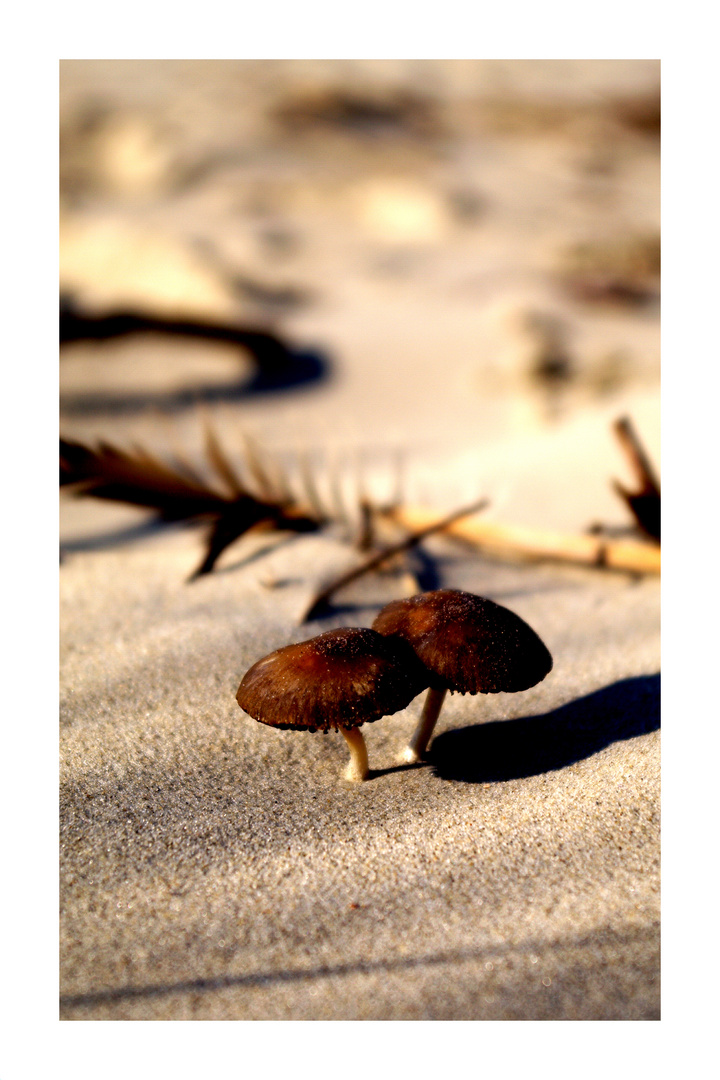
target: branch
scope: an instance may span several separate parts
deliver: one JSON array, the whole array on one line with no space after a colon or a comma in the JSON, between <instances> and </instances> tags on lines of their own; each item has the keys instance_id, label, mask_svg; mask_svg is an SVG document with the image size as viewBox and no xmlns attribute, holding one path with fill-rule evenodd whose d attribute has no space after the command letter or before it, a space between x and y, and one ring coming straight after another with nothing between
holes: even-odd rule
<instances>
[{"instance_id":1,"label":"branch","mask_svg":"<svg viewBox=\"0 0 720 1080\"><path fill-rule=\"evenodd\" d=\"M354 568L344 573L322 588L311 600L302 617L301 622L309 621L334 593L367 573L377 568L395 556L405 552L416 546L424 539L434 533L447 529L462 518L484 509L488 504L488 500L483 498L467 507L455 511L439 520L435 518L429 523L423 524L402 541L385 547L366 558ZM393 519L403 523L403 511L393 511Z\"/></svg>"},{"instance_id":2,"label":"branch","mask_svg":"<svg viewBox=\"0 0 720 1080\"><path fill-rule=\"evenodd\" d=\"M614 489L626 503L642 531L656 541L660 540L661 520L661 505L660 486L650 462L628 417L623 417L616 421L613 428L631 468L635 472L639 486L637 491L628 490L616 480L612 481Z\"/></svg>"},{"instance_id":3,"label":"branch","mask_svg":"<svg viewBox=\"0 0 720 1080\"><path fill-rule=\"evenodd\" d=\"M642 573L660 573L660 546L636 541L611 540L589 535L564 533L485 521L474 517L446 526L446 531L496 555L542 561L547 560L565 562ZM431 511L420 507L397 508L394 519L409 529L422 529L432 516Z\"/></svg>"},{"instance_id":4,"label":"branch","mask_svg":"<svg viewBox=\"0 0 720 1080\"><path fill-rule=\"evenodd\" d=\"M104 441L96 446L60 439L61 485L68 485L74 494L121 502L153 509L166 521L179 521L200 518L213 522L205 543L204 558L189 580L211 572L219 556L230 544L250 530L259 527L304 532L320 529L326 521L316 518L300 503L271 490L271 483L254 451L246 450L246 456L256 482L266 488L264 495L257 495L237 477L217 438L208 426L206 430L206 447L210 462L231 494L224 494L180 461L168 464L139 447L126 451Z\"/></svg>"}]
</instances>

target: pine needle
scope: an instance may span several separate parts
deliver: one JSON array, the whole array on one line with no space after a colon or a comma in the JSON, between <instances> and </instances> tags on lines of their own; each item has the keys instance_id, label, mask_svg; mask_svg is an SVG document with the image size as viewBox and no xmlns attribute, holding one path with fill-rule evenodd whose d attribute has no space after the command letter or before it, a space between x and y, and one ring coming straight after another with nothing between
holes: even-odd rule
<instances>
[{"instance_id":1,"label":"pine needle","mask_svg":"<svg viewBox=\"0 0 720 1080\"><path fill-rule=\"evenodd\" d=\"M209 420L205 417L204 428L206 453L216 472L224 482L232 498L237 498L244 494L244 489L231 463L219 441Z\"/></svg>"},{"instance_id":2,"label":"pine needle","mask_svg":"<svg viewBox=\"0 0 720 1080\"><path fill-rule=\"evenodd\" d=\"M96 448L61 438L60 445L61 484L81 485L83 494L155 509L164 520L178 520L221 511L226 500L207 483L195 480L154 457L140 447L125 451L105 441L99 442Z\"/></svg>"},{"instance_id":3,"label":"pine needle","mask_svg":"<svg viewBox=\"0 0 720 1080\"><path fill-rule=\"evenodd\" d=\"M224 494L182 462L167 464L139 446L126 451L104 441L95 447L64 439L60 440L61 485L71 486L75 495L89 496L154 509L163 521L175 521L210 518L212 523L206 540L204 557L191 580L211 571L222 552L232 543L251 529L261 527L298 532L320 529L325 520L314 518L300 502L272 496L273 486L267 481L257 450L253 448L252 468L256 477L262 477L269 497L260 498L243 486L235 474L215 435L211 433L208 442L208 456L217 473L232 490L232 495Z\"/></svg>"},{"instance_id":4,"label":"pine needle","mask_svg":"<svg viewBox=\"0 0 720 1080\"><path fill-rule=\"evenodd\" d=\"M302 490L312 514L319 520L327 520L328 515L318 490L312 468L311 468L307 452L303 452L298 455L298 463Z\"/></svg>"},{"instance_id":5,"label":"pine needle","mask_svg":"<svg viewBox=\"0 0 720 1080\"><path fill-rule=\"evenodd\" d=\"M242 438L245 452L245 460L250 474L258 492L262 497L272 501L278 498L277 490L272 477L263 460L257 445L249 435L243 434Z\"/></svg>"}]
</instances>

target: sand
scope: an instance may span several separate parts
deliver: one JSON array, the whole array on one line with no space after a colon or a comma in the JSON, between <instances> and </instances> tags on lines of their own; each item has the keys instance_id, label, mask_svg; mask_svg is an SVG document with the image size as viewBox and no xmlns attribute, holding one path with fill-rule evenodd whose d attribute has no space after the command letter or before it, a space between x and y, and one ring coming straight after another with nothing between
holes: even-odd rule
<instances>
[{"instance_id":1,"label":"sand","mask_svg":"<svg viewBox=\"0 0 720 1080\"><path fill-rule=\"evenodd\" d=\"M555 660L545 681L521 695L449 696L426 762L409 769L395 765L423 701L365 728L372 776L355 786L339 779L347 754L342 736L273 731L243 715L233 698L243 672L265 652L337 625L369 625L382 604L403 590L400 577L365 578L322 619L302 625L298 619L318 581L354 557L337 532L309 536L248 562L251 539L229 548L212 575L187 583L202 551L198 526L145 527L145 512L88 500L63 500L61 527L60 1015L63 1020L649 1020L659 1019L659 581L589 568L501 562L437 536L426 544L438 586L468 589L511 607L542 636ZM336 472L351 504L358 470L378 500L393 489L395 457L402 453L405 500L445 511L486 493L495 520L579 532L598 521L621 534L633 525L610 480L632 481L610 429L617 415L630 415L659 470L658 315L656 303L598 305L569 296L558 284L559 255L575 241L657 229L657 144L646 131L607 138L608 116L582 113L580 104L652 91L657 73L652 61L612 61L545 72L546 118L516 108L513 130L498 132L481 110L498 72L437 68L443 135L362 136L314 128L297 144L257 120L276 98L292 98L296 69L197 67L196 119L180 110L179 61L152 77L150 61L130 80L99 60L63 63L63 116L69 124L92 91L136 123L157 151L121 173L143 139L111 125L85 166L65 207L75 290L90 305L123 295L118 279L99 297L83 230L111 219L124 234L158 237L141 255L157 268L182 244L201 260L186 272L198 305L268 319L297 349L316 356L322 377L273 393L222 394L227 379L237 380L238 359L203 345L142 339L68 347L61 365L61 431L70 438L141 442L160 454L179 444L202 466L202 420L193 402L216 379L204 407L235 461L242 461L242 433L251 434L291 468L300 451L309 452L325 490ZM198 239L212 240L224 266L271 286L305 288L313 301L276 311L231 291ZM556 391L528 375L553 333L538 330L537 312L559 327L572 372ZM352 87L423 83L400 62L384 75L353 74ZM516 62L512 102L536 86L540 62ZM241 85L249 103L228 135L221 122ZM337 70L323 66L313 93L338 82ZM611 150L603 169L587 167L587 155ZM176 135L149 138L164 116ZM224 138L238 156L218 159Z\"/></svg>"}]
</instances>

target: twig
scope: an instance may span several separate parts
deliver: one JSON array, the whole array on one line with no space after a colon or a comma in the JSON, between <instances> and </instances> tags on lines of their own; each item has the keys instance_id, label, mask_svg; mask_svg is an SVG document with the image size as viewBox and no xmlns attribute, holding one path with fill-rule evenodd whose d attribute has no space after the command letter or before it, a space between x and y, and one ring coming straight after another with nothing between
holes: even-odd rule
<instances>
[{"instance_id":1,"label":"twig","mask_svg":"<svg viewBox=\"0 0 720 1080\"><path fill-rule=\"evenodd\" d=\"M661 505L660 486L650 462L628 417L622 417L615 422L613 428L628 461L638 480L639 490L631 492L615 479L612 486L616 492L626 503L640 528L654 540L659 541L661 528Z\"/></svg>"},{"instance_id":2,"label":"twig","mask_svg":"<svg viewBox=\"0 0 720 1080\"><path fill-rule=\"evenodd\" d=\"M314 596L303 614L301 622L308 621L330 598L334 593L365 574L377 568L390 559L415 547L424 539L432 534L446 529L464 517L479 512L488 505L488 500L484 498L468 506L455 511L439 520L435 518L432 522L423 525L401 541L385 547L369 556L351 570L344 573L325 586ZM403 511L398 511L393 514L395 520L402 521Z\"/></svg>"},{"instance_id":3,"label":"twig","mask_svg":"<svg viewBox=\"0 0 720 1080\"><path fill-rule=\"evenodd\" d=\"M203 479L189 466L179 461L170 466L141 447L123 450L103 441L94 447L78 442L60 439L61 484L71 486L74 494L128 503L153 509L167 522L201 518L213 522L205 543L205 553L202 561L189 580L211 572L219 556L230 544L250 530L260 527L301 532L320 529L325 522L316 518L298 501L291 501L275 491L272 480L253 446L247 447L246 454L249 468L257 485L265 488L265 497L255 495L238 480L216 437L206 432L207 450L210 461L225 486L233 489L230 496L219 491L212 482Z\"/></svg>"},{"instance_id":4,"label":"twig","mask_svg":"<svg viewBox=\"0 0 720 1080\"><path fill-rule=\"evenodd\" d=\"M640 486L645 490L654 491L660 496L660 485L647 455L635 431L631 421L628 417L621 417L612 425L631 466L636 473Z\"/></svg>"},{"instance_id":5,"label":"twig","mask_svg":"<svg viewBox=\"0 0 720 1080\"><path fill-rule=\"evenodd\" d=\"M97 316L81 311L69 297L61 298L60 327L60 346L82 340L103 341L136 333L151 331L179 337L191 337L224 342L243 347L250 353L260 370L272 373L286 370L292 366L293 358L288 345L275 334L261 327L229 325L191 318L183 319L136 311L119 311Z\"/></svg>"},{"instance_id":6,"label":"twig","mask_svg":"<svg viewBox=\"0 0 720 1080\"><path fill-rule=\"evenodd\" d=\"M534 560L552 560L641 573L659 573L661 562L659 546L637 541L621 541L580 534L571 534L489 522L472 517L446 526L446 531L496 555ZM431 511L418 507L406 507L395 510L394 519L409 529L421 529L432 516Z\"/></svg>"}]
</instances>

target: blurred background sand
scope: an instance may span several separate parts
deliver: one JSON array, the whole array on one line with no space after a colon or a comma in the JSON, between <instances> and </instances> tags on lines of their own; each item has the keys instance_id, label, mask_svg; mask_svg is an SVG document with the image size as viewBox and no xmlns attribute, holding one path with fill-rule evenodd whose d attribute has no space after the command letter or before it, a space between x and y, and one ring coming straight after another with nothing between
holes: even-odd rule
<instances>
[{"instance_id":1,"label":"blurred background sand","mask_svg":"<svg viewBox=\"0 0 720 1080\"><path fill-rule=\"evenodd\" d=\"M598 426L630 405L650 451L657 457L659 362L659 64L653 61L568 61L64 61L61 68L61 286L86 311L133 309L238 321L271 328L315 362L315 377L282 393L252 393L247 355L224 344L151 338L75 343L65 348L61 368L62 428L67 435L148 438L150 408L169 414L181 445L192 447L199 439L193 400L214 404L214 420L231 439L239 427L285 455L299 449L362 455L369 467L390 462L398 448L408 457L408 482L426 484L425 499L440 497L432 478L439 460L456 456L486 485L497 479L497 454L507 460L518 440L570 424L581 413L590 446ZM546 489L539 509L521 476L513 479L524 516L563 514ZM573 433L569 469L584 442ZM592 486L591 460L576 463Z\"/></svg>"}]
</instances>

